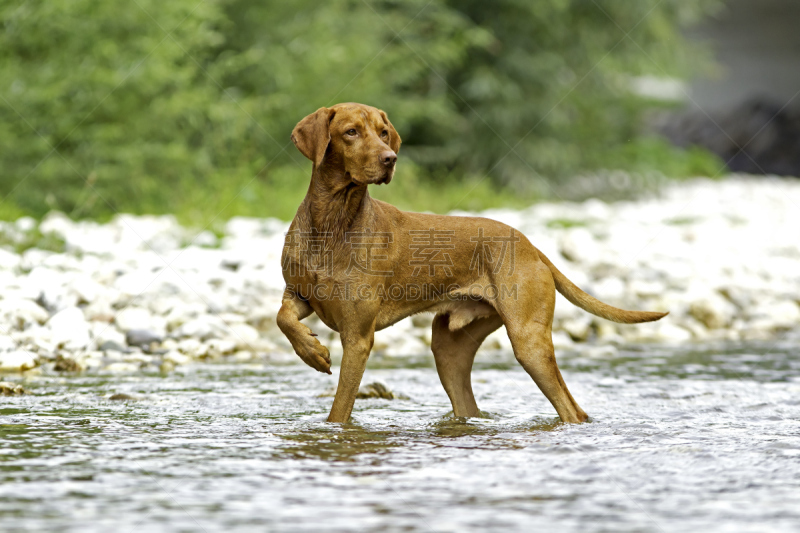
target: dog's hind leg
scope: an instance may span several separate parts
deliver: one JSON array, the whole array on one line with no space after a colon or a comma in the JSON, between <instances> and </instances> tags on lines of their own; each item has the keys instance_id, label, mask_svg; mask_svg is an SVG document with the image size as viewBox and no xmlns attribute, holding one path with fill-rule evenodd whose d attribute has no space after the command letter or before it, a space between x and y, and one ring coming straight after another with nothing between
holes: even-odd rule
<instances>
[{"instance_id":1,"label":"dog's hind leg","mask_svg":"<svg viewBox=\"0 0 800 533\"><path fill-rule=\"evenodd\" d=\"M516 282L521 284L517 300L505 299L497 302L497 308L503 317L516 358L555 408L562 421L570 423L584 422L588 417L573 398L564 381L556 362L552 340L552 324L555 301L555 288L552 276L543 263L537 262L520 272Z\"/></svg>"},{"instance_id":2,"label":"dog's hind leg","mask_svg":"<svg viewBox=\"0 0 800 533\"><path fill-rule=\"evenodd\" d=\"M481 416L474 397L471 385L471 372L474 359L477 350L486 337L502 325L499 315L477 319L455 331L449 330L449 317L445 315L437 315L434 319L432 329L432 348L438 373L442 384L452 404L454 415L462 417L477 417Z\"/></svg>"}]
</instances>

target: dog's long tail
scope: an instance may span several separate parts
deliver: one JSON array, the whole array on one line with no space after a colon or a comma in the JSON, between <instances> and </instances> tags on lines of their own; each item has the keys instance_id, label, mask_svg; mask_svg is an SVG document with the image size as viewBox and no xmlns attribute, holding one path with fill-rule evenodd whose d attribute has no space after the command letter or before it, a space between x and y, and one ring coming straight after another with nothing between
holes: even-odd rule
<instances>
[{"instance_id":1,"label":"dog's long tail","mask_svg":"<svg viewBox=\"0 0 800 533\"><path fill-rule=\"evenodd\" d=\"M668 314L667 312L630 311L617 308L604 303L588 294L578 287L559 271L543 253L537 249L538 254L543 263L549 268L554 279L556 288L565 298L578 307L597 316L619 323L639 323L659 320Z\"/></svg>"}]
</instances>

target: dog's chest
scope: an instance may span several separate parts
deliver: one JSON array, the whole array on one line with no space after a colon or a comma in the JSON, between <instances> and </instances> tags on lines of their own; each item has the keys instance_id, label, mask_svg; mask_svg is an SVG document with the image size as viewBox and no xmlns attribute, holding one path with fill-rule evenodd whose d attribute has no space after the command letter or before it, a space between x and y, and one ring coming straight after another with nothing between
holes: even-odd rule
<instances>
[{"instance_id":1,"label":"dog's chest","mask_svg":"<svg viewBox=\"0 0 800 533\"><path fill-rule=\"evenodd\" d=\"M298 231L287 232L282 257L282 268L284 280L306 299L310 299L317 292L334 283L334 274L339 270L337 258L341 253L333 247L327 239L317 233Z\"/></svg>"}]
</instances>

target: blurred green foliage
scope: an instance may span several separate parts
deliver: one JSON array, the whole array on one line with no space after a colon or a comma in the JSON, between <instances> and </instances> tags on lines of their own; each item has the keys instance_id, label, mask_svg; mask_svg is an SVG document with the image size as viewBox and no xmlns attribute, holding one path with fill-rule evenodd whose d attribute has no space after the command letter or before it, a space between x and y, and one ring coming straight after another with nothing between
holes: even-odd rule
<instances>
[{"instance_id":1,"label":"blurred green foliage","mask_svg":"<svg viewBox=\"0 0 800 533\"><path fill-rule=\"evenodd\" d=\"M359 101L385 109L404 139L397 180L377 194L406 207L425 209L476 208L549 194L552 181L563 180L577 172L599 168L661 171L676 176L716 172L719 163L705 152L685 153L639 134L642 112L664 104L636 96L629 89L634 75L686 76L708 59L685 41L679 30L716 6L717 0L562 0L481 2L474 0L349 1L193 0L115 2L111 0L19 1L0 4L0 195L0 216L39 215L56 208L78 217L105 217L117 212L173 212L199 224L236 214L290 217L307 188L310 165L291 145L288 134L299 119L320 107L343 101Z\"/></svg>"}]
</instances>

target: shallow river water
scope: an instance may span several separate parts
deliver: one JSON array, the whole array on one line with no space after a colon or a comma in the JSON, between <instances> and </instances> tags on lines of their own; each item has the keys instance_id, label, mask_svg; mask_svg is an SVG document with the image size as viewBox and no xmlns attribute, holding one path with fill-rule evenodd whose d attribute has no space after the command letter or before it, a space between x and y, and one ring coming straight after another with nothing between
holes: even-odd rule
<instances>
[{"instance_id":1,"label":"shallow river water","mask_svg":"<svg viewBox=\"0 0 800 533\"><path fill-rule=\"evenodd\" d=\"M573 395L593 419L582 425L560 425L551 406L509 354L483 354L473 373L475 394L487 419L454 419L430 358L400 363L372 361L363 382L381 381L408 400L358 399L351 425L333 425L323 422L332 399L321 395L336 382L304 366L198 364L167 375L116 375L35 376L26 385L31 395L0 399L0 530L71 532L415 531L694 532L719 531L800 531L800 351L796 342L784 345L699 348L691 351L646 347L609 356L561 355L560 364ZM111 394L134 395L139 401L111 401Z\"/></svg>"}]
</instances>

